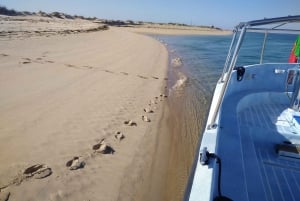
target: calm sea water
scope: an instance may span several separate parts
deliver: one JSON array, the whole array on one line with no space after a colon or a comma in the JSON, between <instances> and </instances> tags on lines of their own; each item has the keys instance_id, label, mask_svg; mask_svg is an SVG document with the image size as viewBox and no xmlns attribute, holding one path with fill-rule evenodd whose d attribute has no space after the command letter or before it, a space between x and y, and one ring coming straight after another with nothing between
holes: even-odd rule
<instances>
[{"instance_id":1,"label":"calm sea water","mask_svg":"<svg viewBox=\"0 0 300 201\"><path fill-rule=\"evenodd\" d=\"M169 172L170 175L166 195L166 200L181 200L183 195L191 167L202 131L205 124L207 115L215 85L222 72L232 37L230 34L223 36L155 36L166 45L170 53L169 88L169 101L171 117L174 123L171 127L172 139L173 148L171 152ZM266 44L265 51L265 57L272 57L272 60L264 60L264 62L287 62L292 46L296 38L296 35L289 35L269 34L267 39L274 42ZM264 38L264 34L260 33L247 33L245 40L245 46L241 49L239 58L237 62L237 66L259 63L260 57L260 51ZM174 66L174 59L180 60Z\"/></svg>"}]
</instances>

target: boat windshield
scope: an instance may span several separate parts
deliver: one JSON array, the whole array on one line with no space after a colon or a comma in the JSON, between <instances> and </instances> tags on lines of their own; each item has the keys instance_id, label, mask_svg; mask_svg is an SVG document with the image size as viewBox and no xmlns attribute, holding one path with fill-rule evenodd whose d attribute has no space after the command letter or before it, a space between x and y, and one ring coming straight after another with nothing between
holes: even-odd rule
<instances>
[{"instance_id":1,"label":"boat windshield","mask_svg":"<svg viewBox=\"0 0 300 201\"><path fill-rule=\"evenodd\" d=\"M299 34L289 33L272 33L266 32L268 33L256 32L247 32L244 39L243 44L240 49L239 54L237 60L236 66L243 66L252 64L267 63L287 63L291 50L296 39ZM263 50L263 55L262 53Z\"/></svg>"}]
</instances>

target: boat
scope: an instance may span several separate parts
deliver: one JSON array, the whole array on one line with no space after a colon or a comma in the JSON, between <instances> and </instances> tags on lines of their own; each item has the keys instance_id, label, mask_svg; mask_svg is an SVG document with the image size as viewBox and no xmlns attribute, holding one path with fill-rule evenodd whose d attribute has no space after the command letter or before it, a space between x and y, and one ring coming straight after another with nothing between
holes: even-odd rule
<instances>
[{"instance_id":1,"label":"boat","mask_svg":"<svg viewBox=\"0 0 300 201\"><path fill-rule=\"evenodd\" d=\"M266 54L270 34L290 34L296 39L300 33L300 15L284 17L270 18L239 23L234 29L231 43L221 76L216 84L207 118L207 122L200 138L191 172L183 200L190 201L225 201L229 200L240 201L295 201L300 200L300 63L288 63L288 56L284 62L276 62L277 54ZM236 66L239 54L245 42L245 38L253 31L262 35L262 41L259 46L258 61L254 63ZM276 50L282 53L282 49L274 47L272 51Z\"/></svg>"}]
</instances>

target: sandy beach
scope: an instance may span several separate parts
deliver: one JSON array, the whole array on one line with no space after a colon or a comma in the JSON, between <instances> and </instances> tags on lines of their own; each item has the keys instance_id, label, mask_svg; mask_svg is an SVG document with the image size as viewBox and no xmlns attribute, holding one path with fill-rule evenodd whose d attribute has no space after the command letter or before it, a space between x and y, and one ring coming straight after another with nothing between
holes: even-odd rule
<instances>
[{"instance_id":1,"label":"sandy beach","mask_svg":"<svg viewBox=\"0 0 300 201\"><path fill-rule=\"evenodd\" d=\"M161 200L170 199L173 195L182 196L182 192L175 194L166 188L171 189L166 182L174 180L169 172L172 137L169 128L173 126L169 114L167 82L168 54L166 47L153 38L141 34L196 34L195 30L183 30L172 27L109 27L96 20L68 19L63 15L58 17L28 16L0 16L1 27L0 32L0 167L0 200L10 201L25 200L83 200L98 201ZM198 34L220 34L219 30L198 30Z\"/></svg>"},{"instance_id":2,"label":"sandy beach","mask_svg":"<svg viewBox=\"0 0 300 201\"><path fill-rule=\"evenodd\" d=\"M145 25L126 27L122 29L124 29L131 32L143 34L165 35L229 35L233 32L227 30L223 30L214 28L206 28L202 27L184 26L174 25L162 24L164 25L156 24L143 24Z\"/></svg>"},{"instance_id":3,"label":"sandy beach","mask_svg":"<svg viewBox=\"0 0 300 201\"><path fill-rule=\"evenodd\" d=\"M168 60L167 51L163 45L151 38L112 28L105 31L78 34L24 37L20 36L10 39L2 38L0 53L0 88L1 92L0 105L0 179L1 197L9 195L9 200L134 200L138 185L143 179L143 167L150 164L152 159L150 155L157 132L159 121L162 115L162 107L166 97L159 96L164 93ZM102 153L103 144L108 150ZM147 114L144 109L154 111ZM131 187L129 191L121 185ZM148 117L143 121L142 116ZM37 177L44 174L44 178ZM76 169L76 161L79 165Z\"/></svg>"}]
</instances>

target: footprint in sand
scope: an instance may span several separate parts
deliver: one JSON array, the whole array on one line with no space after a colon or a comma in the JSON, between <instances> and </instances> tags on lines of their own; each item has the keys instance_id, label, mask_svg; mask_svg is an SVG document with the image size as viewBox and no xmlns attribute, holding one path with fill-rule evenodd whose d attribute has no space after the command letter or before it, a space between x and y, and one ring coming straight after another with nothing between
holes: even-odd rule
<instances>
[{"instance_id":1,"label":"footprint in sand","mask_svg":"<svg viewBox=\"0 0 300 201\"><path fill-rule=\"evenodd\" d=\"M124 121L124 124L130 126L137 126L137 123L131 120L126 120L128 121Z\"/></svg>"},{"instance_id":2,"label":"footprint in sand","mask_svg":"<svg viewBox=\"0 0 300 201\"><path fill-rule=\"evenodd\" d=\"M167 98L168 96L164 94L160 94L160 97Z\"/></svg>"},{"instance_id":3,"label":"footprint in sand","mask_svg":"<svg viewBox=\"0 0 300 201\"><path fill-rule=\"evenodd\" d=\"M166 98L168 97L168 96L164 94L160 94L160 101L162 101Z\"/></svg>"},{"instance_id":4,"label":"footprint in sand","mask_svg":"<svg viewBox=\"0 0 300 201\"><path fill-rule=\"evenodd\" d=\"M71 64L65 64L65 66L70 67L76 68L76 66Z\"/></svg>"},{"instance_id":5,"label":"footprint in sand","mask_svg":"<svg viewBox=\"0 0 300 201\"><path fill-rule=\"evenodd\" d=\"M29 58L21 58L25 61L23 61L19 63L26 64L27 64L31 63L31 59Z\"/></svg>"},{"instance_id":6,"label":"footprint in sand","mask_svg":"<svg viewBox=\"0 0 300 201\"><path fill-rule=\"evenodd\" d=\"M92 148L95 152L103 154L113 154L115 151L112 147L105 142L103 138L100 142L94 145L93 146Z\"/></svg>"},{"instance_id":7,"label":"footprint in sand","mask_svg":"<svg viewBox=\"0 0 300 201\"><path fill-rule=\"evenodd\" d=\"M0 201L8 201L10 196L10 192L0 191Z\"/></svg>"},{"instance_id":8,"label":"footprint in sand","mask_svg":"<svg viewBox=\"0 0 300 201\"><path fill-rule=\"evenodd\" d=\"M149 113L154 113L154 111L152 109L148 108L144 108L144 112Z\"/></svg>"},{"instance_id":9,"label":"footprint in sand","mask_svg":"<svg viewBox=\"0 0 300 201\"><path fill-rule=\"evenodd\" d=\"M124 75L130 75L128 73L124 72L119 72Z\"/></svg>"},{"instance_id":10,"label":"footprint in sand","mask_svg":"<svg viewBox=\"0 0 300 201\"><path fill-rule=\"evenodd\" d=\"M115 73L109 70L103 70L108 73L114 74Z\"/></svg>"},{"instance_id":11,"label":"footprint in sand","mask_svg":"<svg viewBox=\"0 0 300 201\"><path fill-rule=\"evenodd\" d=\"M85 163L82 157L74 156L76 157L72 157L74 158L70 160L66 163L66 167L67 167L71 170L76 170L82 168L84 168L85 164Z\"/></svg>"},{"instance_id":12,"label":"footprint in sand","mask_svg":"<svg viewBox=\"0 0 300 201\"><path fill-rule=\"evenodd\" d=\"M52 174L52 170L47 165L43 164L37 164L32 166L31 166L27 168L23 171L23 174L25 177L26 178L32 177L36 179L41 179L51 175Z\"/></svg>"},{"instance_id":13,"label":"footprint in sand","mask_svg":"<svg viewBox=\"0 0 300 201\"><path fill-rule=\"evenodd\" d=\"M153 79L160 79L158 77L152 76Z\"/></svg>"},{"instance_id":14,"label":"footprint in sand","mask_svg":"<svg viewBox=\"0 0 300 201\"><path fill-rule=\"evenodd\" d=\"M123 133L119 131L117 131L114 136L115 138L116 139L120 141L124 139L125 137Z\"/></svg>"},{"instance_id":15,"label":"footprint in sand","mask_svg":"<svg viewBox=\"0 0 300 201\"><path fill-rule=\"evenodd\" d=\"M143 79L149 79L147 77L140 75L136 75L139 77Z\"/></svg>"},{"instance_id":16,"label":"footprint in sand","mask_svg":"<svg viewBox=\"0 0 300 201\"><path fill-rule=\"evenodd\" d=\"M32 62L43 64L44 62L43 63L43 58L37 57L39 58L37 58L31 61L34 61Z\"/></svg>"},{"instance_id":17,"label":"footprint in sand","mask_svg":"<svg viewBox=\"0 0 300 201\"><path fill-rule=\"evenodd\" d=\"M150 118L146 116L142 116L142 120L146 122L151 122Z\"/></svg>"},{"instance_id":18,"label":"footprint in sand","mask_svg":"<svg viewBox=\"0 0 300 201\"><path fill-rule=\"evenodd\" d=\"M2 53L0 55L4 57L10 56L9 55Z\"/></svg>"},{"instance_id":19,"label":"footprint in sand","mask_svg":"<svg viewBox=\"0 0 300 201\"><path fill-rule=\"evenodd\" d=\"M37 164L27 168L18 174L12 181L7 184L0 186L0 201L5 201L9 199L10 193L11 192L6 192L2 190L12 185L18 185L22 183L25 180L30 179L28 178L42 179L51 175L52 173L52 172L51 168L44 164Z\"/></svg>"},{"instance_id":20,"label":"footprint in sand","mask_svg":"<svg viewBox=\"0 0 300 201\"><path fill-rule=\"evenodd\" d=\"M23 61L22 64L28 64L32 62L29 61Z\"/></svg>"}]
</instances>

